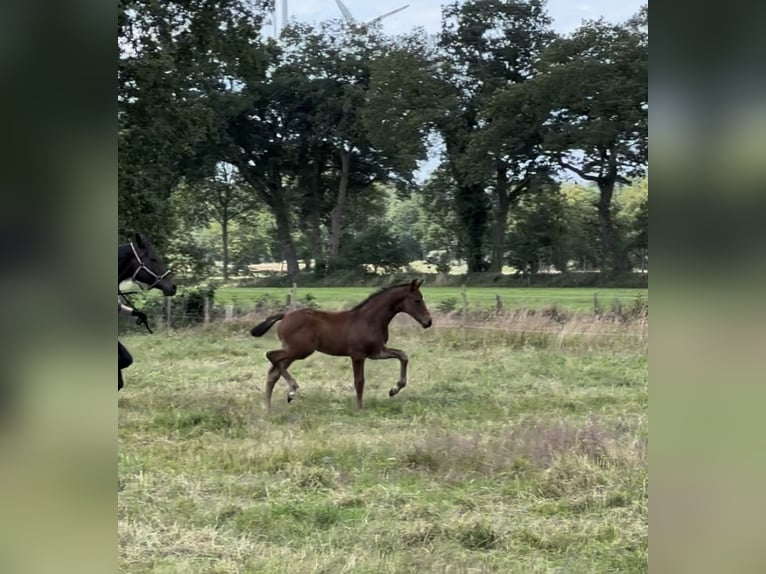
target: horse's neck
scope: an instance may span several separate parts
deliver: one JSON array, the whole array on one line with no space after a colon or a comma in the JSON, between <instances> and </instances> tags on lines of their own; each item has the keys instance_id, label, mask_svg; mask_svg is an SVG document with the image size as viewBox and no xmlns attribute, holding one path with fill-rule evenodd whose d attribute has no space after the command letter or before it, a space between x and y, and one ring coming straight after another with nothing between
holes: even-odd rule
<instances>
[{"instance_id":1,"label":"horse's neck","mask_svg":"<svg viewBox=\"0 0 766 574\"><path fill-rule=\"evenodd\" d=\"M136 262L131 246L128 244L118 245L118 284L127 279L130 278L135 270Z\"/></svg>"},{"instance_id":2,"label":"horse's neck","mask_svg":"<svg viewBox=\"0 0 766 574\"><path fill-rule=\"evenodd\" d=\"M398 297L392 294L385 294L385 293L371 300L361 309L370 317L380 320L384 325L388 325L396 314L398 314Z\"/></svg>"}]
</instances>

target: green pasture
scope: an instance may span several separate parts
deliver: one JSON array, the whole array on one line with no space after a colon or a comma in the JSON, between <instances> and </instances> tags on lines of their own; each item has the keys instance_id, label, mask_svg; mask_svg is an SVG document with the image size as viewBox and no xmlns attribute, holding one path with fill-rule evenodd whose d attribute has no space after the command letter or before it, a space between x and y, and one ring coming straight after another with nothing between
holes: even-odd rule
<instances>
[{"instance_id":1,"label":"green pasture","mask_svg":"<svg viewBox=\"0 0 766 574\"><path fill-rule=\"evenodd\" d=\"M393 398L386 396L400 369L396 361L367 361L366 410L355 411L350 360L316 354L290 367L300 386L296 401L287 405L283 381L275 388L273 412L264 411L262 390L267 368L264 352L278 346L272 331L259 340L246 335L249 325L236 321L157 335L134 334L123 338L136 361L125 373L126 386L119 394L119 571L160 574L277 574L540 573L647 572L648 397L646 344L626 328L625 336L584 339L469 332L467 340L451 329L393 326L391 344L410 355L409 385ZM357 300L367 289L311 290L327 304ZM430 289L425 294L433 301L459 291ZM567 299L585 305L585 294Z\"/></svg>"},{"instance_id":2,"label":"green pasture","mask_svg":"<svg viewBox=\"0 0 766 574\"><path fill-rule=\"evenodd\" d=\"M595 294L601 306L607 310L617 299L624 305L629 305L639 296L648 301L648 289L592 288L505 288L468 287L466 293L469 308L478 309L494 307L497 294L501 299L504 307L510 309L518 308L539 309L550 307L554 305L562 309L573 311L593 311ZM313 287L302 289L298 285L297 296L299 301L304 301L306 296L310 295L314 298L314 302L324 309L341 309L360 302L376 289L365 287ZM252 305L266 295L284 301L291 288L259 287L255 288L241 287L223 287L216 291L215 299L217 304L234 304L246 307ZM422 291L427 303L436 309L440 302L452 299L461 304L461 287L450 287L423 286Z\"/></svg>"}]
</instances>

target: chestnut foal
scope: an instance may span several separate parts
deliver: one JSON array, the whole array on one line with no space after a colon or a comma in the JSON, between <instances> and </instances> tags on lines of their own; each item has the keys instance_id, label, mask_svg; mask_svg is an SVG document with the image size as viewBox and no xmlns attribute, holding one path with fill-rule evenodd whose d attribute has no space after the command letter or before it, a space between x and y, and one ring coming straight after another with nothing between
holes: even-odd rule
<instances>
[{"instance_id":1,"label":"chestnut foal","mask_svg":"<svg viewBox=\"0 0 766 574\"><path fill-rule=\"evenodd\" d=\"M389 396L393 396L406 386L408 357L403 351L385 346L389 337L388 327L393 317L400 313L407 313L425 328L432 326L432 320L420 291L421 281L414 280L409 283L387 287L373 294L350 310L337 312L303 309L272 315L249 331L256 338L263 335L279 320L278 336L283 345L283 349L268 351L266 356L272 365L267 375L265 400L267 408L271 409L271 398L274 386L280 376L285 378L289 386L287 401L292 402L299 386L287 369L294 361L304 359L316 351L333 356L346 356L352 359L357 408L363 408L364 372L365 359L377 360L395 358L399 360L401 369L399 381L389 391Z\"/></svg>"}]
</instances>

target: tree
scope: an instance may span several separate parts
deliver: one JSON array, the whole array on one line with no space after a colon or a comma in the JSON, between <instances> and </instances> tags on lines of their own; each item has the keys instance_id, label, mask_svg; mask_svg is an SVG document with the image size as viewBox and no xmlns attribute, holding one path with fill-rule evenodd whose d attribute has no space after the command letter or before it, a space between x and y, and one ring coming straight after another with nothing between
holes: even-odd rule
<instances>
[{"instance_id":1,"label":"tree","mask_svg":"<svg viewBox=\"0 0 766 574\"><path fill-rule=\"evenodd\" d=\"M471 0L445 5L442 12L442 29L436 47L424 45L416 51L409 50L413 43L392 54L377 68L378 80L374 85L379 112L375 118L384 131L379 139L387 149L401 149L407 159L420 158L423 143L430 133L438 133L444 144L442 182L446 176L452 180L452 208L460 230L461 249L471 272L488 269L486 241L494 210L495 246L492 267L501 265L502 239L505 229L509 205L515 195L524 191L528 177L534 173L540 139L540 114L522 115L518 121L524 125L513 145L502 145L508 130L518 127L506 122L505 131L498 126L489 136L483 133L506 115L502 107L512 101L515 109L520 109L534 101L529 90L506 91L502 100L495 100L497 94L511 86L520 86L535 76L535 60L551 39L550 22L539 0Z\"/></svg>"},{"instance_id":2,"label":"tree","mask_svg":"<svg viewBox=\"0 0 766 574\"><path fill-rule=\"evenodd\" d=\"M404 250L407 262L424 259L425 253L419 237L419 231L422 226L422 219L425 215L417 197L399 198L390 188L387 192L387 206L386 221L392 234L398 238Z\"/></svg>"},{"instance_id":3,"label":"tree","mask_svg":"<svg viewBox=\"0 0 766 574\"><path fill-rule=\"evenodd\" d=\"M451 260L460 258L467 259L468 231L461 223L458 212L455 207L459 187L450 175L446 164L441 164L422 187L419 196L420 204L425 214L424 220L419 230L420 237L426 252L435 251L445 252L445 259Z\"/></svg>"},{"instance_id":4,"label":"tree","mask_svg":"<svg viewBox=\"0 0 766 574\"><path fill-rule=\"evenodd\" d=\"M196 200L188 184L183 179L175 188L168 201L168 208L172 218L173 232L169 238L165 250L165 254L169 267L173 269L174 276L198 280L206 278L213 272L220 238L220 234L211 238L205 226L208 220L205 209Z\"/></svg>"},{"instance_id":5,"label":"tree","mask_svg":"<svg viewBox=\"0 0 766 574\"><path fill-rule=\"evenodd\" d=\"M440 42L452 64L450 72L463 112L462 122L441 132L446 141L453 177L461 184L457 204L463 220L470 230L469 270L498 270L502 268L504 238L510 204L529 188L530 179L538 170L540 135L544 113L540 111L539 97L525 85L535 77L537 58L553 36L543 2L523 1L476 0L459 5L455 3L445 8ZM491 254L488 267L484 262L484 227L490 224L489 212L493 213Z\"/></svg>"},{"instance_id":6,"label":"tree","mask_svg":"<svg viewBox=\"0 0 766 574\"><path fill-rule=\"evenodd\" d=\"M211 151L222 161L236 166L241 177L248 185L252 194L268 207L274 217L278 239L287 267L287 272L290 277L298 272L297 252L292 232L292 204L287 177L292 173L295 159L293 146L295 139L292 131L285 128L290 121L290 107L293 101L284 94L289 92L292 79L273 73L268 82L258 76L241 76L238 80L244 87L220 94L219 119L211 137L221 142Z\"/></svg>"},{"instance_id":7,"label":"tree","mask_svg":"<svg viewBox=\"0 0 766 574\"><path fill-rule=\"evenodd\" d=\"M568 222L563 196L560 192L559 184L549 177L539 176L530 179L529 192L520 197L512 216L507 241L509 255L508 262L524 273L537 274L542 266L551 266L562 272L566 272L571 251L567 239Z\"/></svg>"},{"instance_id":8,"label":"tree","mask_svg":"<svg viewBox=\"0 0 766 574\"><path fill-rule=\"evenodd\" d=\"M462 225L466 231L468 268L471 272L487 270L484 242L494 199L495 223L495 236L492 268L499 269L501 265L502 236L505 228L510 202L527 187L529 177L534 169L535 126L524 126L523 134L534 137L532 141L518 141L515 145L502 148L502 136L499 128L491 135L483 133L505 114L492 103L500 91L519 86L534 77L536 59L551 39L550 22L541 1L472 0L464 3L453 3L444 7L441 41L443 69L448 75L447 81L453 86L459 113L442 122L440 131L445 142L450 173L458 184L456 207ZM521 88L503 95L507 104L515 96L526 97L526 91ZM480 156L484 161L475 163Z\"/></svg>"},{"instance_id":9,"label":"tree","mask_svg":"<svg viewBox=\"0 0 766 574\"><path fill-rule=\"evenodd\" d=\"M397 174L409 184L419 162L428 157L427 140L430 133L436 129L438 120L454 102L448 85L437 77L436 52L424 39L424 34L413 34L392 39L385 52L372 61L370 68L370 79L365 108L362 113L362 118L372 145L384 155Z\"/></svg>"},{"instance_id":10,"label":"tree","mask_svg":"<svg viewBox=\"0 0 766 574\"><path fill-rule=\"evenodd\" d=\"M628 178L642 175L645 171L647 155L648 65L648 38L646 30L646 12L643 8L636 17L624 25L611 25L601 20L587 22L569 38L558 40L544 56L545 81L553 102L546 138L546 147L553 155L560 166L597 185L599 191L598 210L600 239L603 246L602 270L628 271L631 267L625 246L615 228L612 205L616 183L629 184Z\"/></svg>"},{"instance_id":11,"label":"tree","mask_svg":"<svg viewBox=\"0 0 766 574\"><path fill-rule=\"evenodd\" d=\"M253 207L252 197L233 166L222 163L217 166L215 175L197 183L180 185L176 193L177 210L187 219L191 221L199 227L208 225L211 220L217 222L220 233L222 272L225 282L229 277L229 241L231 225Z\"/></svg>"},{"instance_id":12,"label":"tree","mask_svg":"<svg viewBox=\"0 0 766 574\"><path fill-rule=\"evenodd\" d=\"M220 167L220 177L215 178L209 182L209 192L207 199L211 217L221 226L222 261L222 271L224 282L229 279L229 234L230 224L245 213L252 203L249 196L245 194L241 182L237 180L231 167L223 163Z\"/></svg>"},{"instance_id":13,"label":"tree","mask_svg":"<svg viewBox=\"0 0 766 574\"><path fill-rule=\"evenodd\" d=\"M336 258L340 252L349 191L396 178L398 165L372 145L364 119L370 85L371 65L385 49L385 40L374 26L360 32L332 22L317 26L299 25L287 30L283 37L288 44L283 69L304 79L312 94L311 103L312 116L304 127L302 140L310 143L315 151L305 153L306 159L317 161L311 177L316 182L326 168L336 174L329 228L329 255Z\"/></svg>"},{"instance_id":14,"label":"tree","mask_svg":"<svg viewBox=\"0 0 766 574\"><path fill-rule=\"evenodd\" d=\"M247 265L276 260L275 254L280 254L281 248L276 238L277 236L273 217L269 210L265 209L251 210L234 222L230 231L230 258L232 267L239 273L247 272Z\"/></svg>"},{"instance_id":15,"label":"tree","mask_svg":"<svg viewBox=\"0 0 766 574\"><path fill-rule=\"evenodd\" d=\"M481 114L485 127L477 131L470 140L466 156L465 173L478 182L487 181L492 195L494 220L493 222L489 271L500 272L505 259L505 236L511 206L519 201L520 197L531 190L533 182L548 175L550 168L542 149L544 124L548 111L540 84L532 78L523 82L511 84L497 92ZM537 191L551 187L538 185Z\"/></svg>"},{"instance_id":16,"label":"tree","mask_svg":"<svg viewBox=\"0 0 766 574\"><path fill-rule=\"evenodd\" d=\"M347 264L355 268L359 268L364 265L371 265L376 268L380 268L389 273L394 272L409 262L403 245L400 238L393 233L385 221L376 221L344 243L344 248L340 254Z\"/></svg>"},{"instance_id":17,"label":"tree","mask_svg":"<svg viewBox=\"0 0 766 574\"><path fill-rule=\"evenodd\" d=\"M596 207L598 203L599 191L594 185L584 186L573 184L563 184L560 193L563 201L564 219L566 226L566 239L567 251L570 262L574 262L574 268L581 270L596 269L603 258L601 257L602 246L599 240L599 225Z\"/></svg>"},{"instance_id":18,"label":"tree","mask_svg":"<svg viewBox=\"0 0 766 574\"><path fill-rule=\"evenodd\" d=\"M648 253L648 179L644 178L635 182L630 186L624 187L616 194L617 220L619 227L625 238L625 244L628 254L634 267L646 268Z\"/></svg>"},{"instance_id":19,"label":"tree","mask_svg":"<svg viewBox=\"0 0 766 574\"><path fill-rule=\"evenodd\" d=\"M210 162L200 162L200 147L210 146L208 135L215 115L206 94L226 80L226 67L261 69L264 56L259 37L267 2L258 0L254 3L241 0L210 0L200 4L171 0L159 3L148 0L120 0L118 12L118 39L119 53L118 76L119 207L118 224L121 235L132 229L143 229L159 247L166 245L173 231L173 221L168 199L181 180L208 176L212 168ZM248 45L248 53L242 57L242 45Z\"/></svg>"},{"instance_id":20,"label":"tree","mask_svg":"<svg viewBox=\"0 0 766 574\"><path fill-rule=\"evenodd\" d=\"M290 274L297 272L297 260L291 230L289 201L283 186L284 176L292 172L289 134L282 134L282 127L295 100L283 97L291 88L284 78L271 78L280 51L272 41L263 42L260 32L269 1L210 0L189 3L178 0L158 4L149 0L127 0L122 3L119 24L125 64L119 87L128 127L122 130L129 145L121 156L131 161L124 182L131 187L120 195L126 198L124 213L134 218L132 206L149 188L151 201L144 211L156 210L162 216L161 206L182 178L192 185L214 179L219 165L223 162L236 166L251 195L256 196L273 212L282 249ZM131 129L139 119L141 129Z\"/></svg>"}]
</instances>

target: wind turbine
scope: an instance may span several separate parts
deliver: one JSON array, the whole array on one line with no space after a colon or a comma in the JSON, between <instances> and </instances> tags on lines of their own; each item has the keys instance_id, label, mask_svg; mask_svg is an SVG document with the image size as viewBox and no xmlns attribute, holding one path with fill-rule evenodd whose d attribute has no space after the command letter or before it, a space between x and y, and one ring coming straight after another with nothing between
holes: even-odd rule
<instances>
[{"instance_id":1,"label":"wind turbine","mask_svg":"<svg viewBox=\"0 0 766 574\"><path fill-rule=\"evenodd\" d=\"M384 18L403 10L409 6L409 4L396 9L363 23L357 22L352 15L349 10L341 0L335 0L347 23L353 27L364 27L377 22Z\"/></svg>"},{"instance_id":2,"label":"wind turbine","mask_svg":"<svg viewBox=\"0 0 766 574\"><path fill-rule=\"evenodd\" d=\"M281 25L278 24L278 4L277 0L275 0L274 5L274 16L273 20L274 26L274 37L278 38L280 34L282 29L287 25L288 21L288 4L287 0L282 0L281 5L282 10Z\"/></svg>"}]
</instances>

